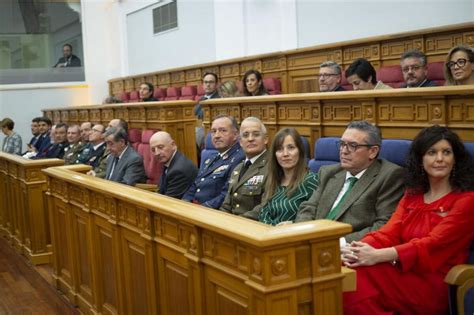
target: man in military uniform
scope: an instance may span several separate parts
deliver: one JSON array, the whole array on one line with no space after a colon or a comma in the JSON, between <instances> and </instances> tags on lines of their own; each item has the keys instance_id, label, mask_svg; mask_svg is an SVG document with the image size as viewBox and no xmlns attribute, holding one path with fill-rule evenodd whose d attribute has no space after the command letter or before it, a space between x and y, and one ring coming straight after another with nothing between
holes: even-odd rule
<instances>
[{"instance_id":1,"label":"man in military uniform","mask_svg":"<svg viewBox=\"0 0 474 315\"><path fill-rule=\"evenodd\" d=\"M266 146L268 142L268 138L266 129L263 123L257 117L248 117L242 121L240 131L240 145L245 154L245 160L236 167L232 173L229 182L229 189L223 204L220 209L222 211L239 215L251 210L256 206L260 204L264 191L267 174L266 163L268 162Z\"/></svg>"},{"instance_id":2,"label":"man in military uniform","mask_svg":"<svg viewBox=\"0 0 474 315\"><path fill-rule=\"evenodd\" d=\"M103 125L97 124L92 127L91 132L89 136L88 143L85 145L83 150L79 153L77 158L76 163L86 164L96 168L105 155L104 153L106 149L104 138L104 133L105 129Z\"/></svg>"},{"instance_id":3,"label":"man in military uniform","mask_svg":"<svg viewBox=\"0 0 474 315\"><path fill-rule=\"evenodd\" d=\"M67 130L67 138L69 145L69 146L65 148L64 158L65 162L65 165L75 164L77 158L79 153L82 149L83 146L81 141L80 127L77 125L71 125Z\"/></svg>"},{"instance_id":4,"label":"man in military uniform","mask_svg":"<svg viewBox=\"0 0 474 315\"><path fill-rule=\"evenodd\" d=\"M212 123L211 129L212 143L218 152L205 161L192 185L184 195L182 199L215 209L219 209L224 200L228 190L228 182L230 175L235 167L243 160L244 156L243 152L238 142L238 127L234 117L222 115L216 118Z\"/></svg>"}]
</instances>

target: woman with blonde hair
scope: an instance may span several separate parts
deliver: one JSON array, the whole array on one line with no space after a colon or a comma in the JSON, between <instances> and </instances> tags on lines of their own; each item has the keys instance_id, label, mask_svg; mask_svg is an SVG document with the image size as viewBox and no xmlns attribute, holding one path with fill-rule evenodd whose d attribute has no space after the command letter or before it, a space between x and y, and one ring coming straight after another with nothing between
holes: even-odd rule
<instances>
[{"instance_id":1,"label":"woman with blonde hair","mask_svg":"<svg viewBox=\"0 0 474 315\"><path fill-rule=\"evenodd\" d=\"M467 46L459 45L452 48L448 54L446 60L444 72L445 74L445 85L449 86L456 85L467 85L474 84L474 50Z\"/></svg>"},{"instance_id":2,"label":"woman with blonde hair","mask_svg":"<svg viewBox=\"0 0 474 315\"><path fill-rule=\"evenodd\" d=\"M222 98L228 98L241 96L239 90L235 81L229 80L230 81L226 81L221 84L218 90L219 94Z\"/></svg>"}]
</instances>

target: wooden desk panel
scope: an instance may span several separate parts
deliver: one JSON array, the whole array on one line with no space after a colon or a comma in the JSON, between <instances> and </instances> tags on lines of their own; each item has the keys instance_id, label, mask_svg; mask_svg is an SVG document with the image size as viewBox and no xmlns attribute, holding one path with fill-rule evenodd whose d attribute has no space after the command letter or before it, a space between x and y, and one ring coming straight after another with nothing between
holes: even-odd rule
<instances>
[{"instance_id":1,"label":"wooden desk panel","mask_svg":"<svg viewBox=\"0 0 474 315\"><path fill-rule=\"evenodd\" d=\"M323 220L278 227L273 227L182 201L81 174L76 167L66 166L46 169L44 172L48 178L48 202L52 225L54 278L57 288L62 292L85 313L130 314L342 314L342 277L338 238L351 230L349 225Z\"/></svg>"},{"instance_id":2,"label":"wooden desk panel","mask_svg":"<svg viewBox=\"0 0 474 315\"><path fill-rule=\"evenodd\" d=\"M18 156L0 152L0 181L2 189L0 196L1 200L0 207L0 233L9 240L14 247L34 264L42 264L50 262L51 251L50 244L51 244L46 202L42 195L46 190L46 179L41 170L48 167L61 165L65 164L63 160L56 159L40 160L28 160Z\"/></svg>"}]
</instances>

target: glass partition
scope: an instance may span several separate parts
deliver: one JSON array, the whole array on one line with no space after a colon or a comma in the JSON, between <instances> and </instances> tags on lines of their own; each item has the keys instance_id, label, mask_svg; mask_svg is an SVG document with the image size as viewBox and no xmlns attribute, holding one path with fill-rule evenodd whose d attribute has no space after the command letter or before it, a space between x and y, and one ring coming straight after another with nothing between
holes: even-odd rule
<instances>
[{"instance_id":1,"label":"glass partition","mask_svg":"<svg viewBox=\"0 0 474 315\"><path fill-rule=\"evenodd\" d=\"M84 81L84 63L82 37L81 12L81 5L80 0L1 0L0 5L0 84Z\"/></svg>"}]
</instances>

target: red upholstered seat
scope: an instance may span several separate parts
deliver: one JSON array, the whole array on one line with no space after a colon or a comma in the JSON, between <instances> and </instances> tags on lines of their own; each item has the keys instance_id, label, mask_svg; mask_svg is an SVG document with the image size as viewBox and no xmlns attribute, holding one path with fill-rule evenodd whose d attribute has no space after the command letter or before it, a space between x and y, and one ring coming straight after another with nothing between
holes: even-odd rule
<instances>
[{"instance_id":1,"label":"red upholstered seat","mask_svg":"<svg viewBox=\"0 0 474 315\"><path fill-rule=\"evenodd\" d=\"M119 100L120 99L123 103L125 103L129 102L130 98L130 93L126 92L123 92L120 96Z\"/></svg>"},{"instance_id":2,"label":"red upholstered seat","mask_svg":"<svg viewBox=\"0 0 474 315\"><path fill-rule=\"evenodd\" d=\"M236 84L240 95L243 95L243 85L242 81L237 81Z\"/></svg>"},{"instance_id":3,"label":"red upholstered seat","mask_svg":"<svg viewBox=\"0 0 474 315\"><path fill-rule=\"evenodd\" d=\"M195 96L194 100L198 101L200 100L203 95L204 97L205 92L202 86L203 85L198 85L197 88L197 94Z\"/></svg>"},{"instance_id":4,"label":"red upholstered seat","mask_svg":"<svg viewBox=\"0 0 474 315\"><path fill-rule=\"evenodd\" d=\"M380 68L377 72L377 80L381 81L385 84L390 86L394 88L398 88L405 83L403 77L401 69L402 68L398 65L394 66L388 66Z\"/></svg>"},{"instance_id":5,"label":"red upholstered seat","mask_svg":"<svg viewBox=\"0 0 474 315\"><path fill-rule=\"evenodd\" d=\"M155 156L151 151L149 141L151 137L156 131L154 130L143 130L141 139L141 143L138 146L137 151L143 158L145 170L148 180L147 181L148 184L158 184L161 176L162 168L162 164L156 160Z\"/></svg>"},{"instance_id":6,"label":"red upholstered seat","mask_svg":"<svg viewBox=\"0 0 474 315\"><path fill-rule=\"evenodd\" d=\"M167 95L164 100L170 101L171 100L178 100L181 94L181 89L177 87L168 87L166 93Z\"/></svg>"},{"instance_id":7,"label":"red upholstered seat","mask_svg":"<svg viewBox=\"0 0 474 315\"><path fill-rule=\"evenodd\" d=\"M179 100L194 100L197 93L197 89L196 86L185 86L181 88L181 95L179 98Z\"/></svg>"},{"instance_id":8,"label":"red upholstered seat","mask_svg":"<svg viewBox=\"0 0 474 315\"><path fill-rule=\"evenodd\" d=\"M342 87L346 90L353 90L353 89L352 85L348 82L346 76L345 78L345 73L346 72L342 71L341 76L342 77L341 82L341 87Z\"/></svg>"},{"instance_id":9,"label":"red upholstered seat","mask_svg":"<svg viewBox=\"0 0 474 315\"><path fill-rule=\"evenodd\" d=\"M438 86L442 86L445 84L444 69L445 65L444 62L435 62L433 63L429 63L428 66L428 73L427 78L430 80L435 81Z\"/></svg>"},{"instance_id":10,"label":"red upholstered seat","mask_svg":"<svg viewBox=\"0 0 474 315\"><path fill-rule=\"evenodd\" d=\"M128 137L129 135L129 141L132 147L136 150L137 150L138 146L141 141L142 133L141 129L140 129L132 128L134 129L130 129L129 132Z\"/></svg>"},{"instance_id":11,"label":"red upholstered seat","mask_svg":"<svg viewBox=\"0 0 474 315\"><path fill-rule=\"evenodd\" d=\"M263 81L264 86L270 95L281 94L281 81L275 78L264 78Z\"/></svg>"},{"instance_id":12,"label":"red upholstered seat","mask_svg":"<svg viewBox=\"0 0 474 315\"><path fill-rule=\"evenodd\" d=\"M166 89L164 88L160 88L156 87L154 90L153 97L161 101L165 99L167 95L166 93Z\"/></svg>"},{"instance_id":13,"label":"red upholstered seat","mask_svg":"<svg viewBox=\"0 0 474 315\"><path fill-rule=\"evenodd\" d=\"M130 102L138 102L140 101L139 92L137 91L133 91L131 92L130 93Z\"/></svg>"}]
</instances>

